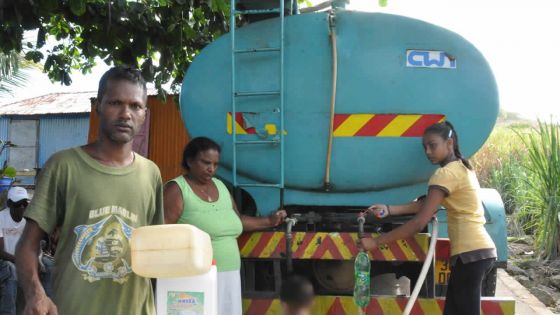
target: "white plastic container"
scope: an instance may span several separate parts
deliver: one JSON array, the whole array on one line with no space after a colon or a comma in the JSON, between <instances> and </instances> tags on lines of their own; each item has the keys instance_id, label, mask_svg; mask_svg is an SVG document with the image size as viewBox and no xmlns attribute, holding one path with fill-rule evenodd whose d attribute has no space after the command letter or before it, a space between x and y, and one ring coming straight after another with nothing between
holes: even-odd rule
<instances>
[{"instance_id":1,"label":"white plastic container","mask_svg":"<svg viewBox=\"0 0 560 315\"><path fill-rule=\"evenodd\" d=\"M157 279L156 292L156 303L157 315L217 315L218 292L217 287L217 271L215 263L207 273L201 275L189 277Z\"/></svg>"},{"instance_id":2,"label":"white plastic container","mask_svg":"<svg viewBox=\"0 0 560 315\"><path fill-rule=\"evenodd\" d=\"M193 276L209 273L212 263L212 258L213 254L210 236L206 233L194 226L186 224L173 224L169 225L159 225L142 227L134 230L130 241L131 251L131 266L133 271L138 275L151 278L173 278Z\"/></svg>"}]
</instances>

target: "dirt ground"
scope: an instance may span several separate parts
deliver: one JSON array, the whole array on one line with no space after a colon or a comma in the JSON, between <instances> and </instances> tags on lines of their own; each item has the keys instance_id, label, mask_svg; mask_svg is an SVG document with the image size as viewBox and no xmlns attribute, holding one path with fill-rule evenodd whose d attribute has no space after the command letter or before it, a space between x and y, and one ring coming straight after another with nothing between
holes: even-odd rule
<instances>
[{"instance_id":1,"label":"dirt ground","mask_svg":"<svg viewBox=\"0 0 560 315\"><path fill-rule=\"evenodd\" d=\"M555 314L560 314L560 258L552 261L543 261L539 260L533 246L534 242L531 236L523 236L525 237L511 238L508 245L509 253L508 267L506 271L525 287L538 299L544 304Z\"/></svg>"}]
</instances>

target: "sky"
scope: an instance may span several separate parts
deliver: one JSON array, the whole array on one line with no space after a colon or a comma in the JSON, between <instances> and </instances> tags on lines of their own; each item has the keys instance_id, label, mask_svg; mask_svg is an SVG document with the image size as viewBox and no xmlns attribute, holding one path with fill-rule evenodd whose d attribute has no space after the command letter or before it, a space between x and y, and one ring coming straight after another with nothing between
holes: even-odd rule
<instances>
[{"instance_id":1,"label":"sky","mask_svg":"<svg viewBox=\"0 0 560 315\"><path fill-rule=\"evenodd\" d=\"M461 35L475 45L487 59L495 75L499 90L501 107L508 112L517 112L529 119L539 118L546 119L553 115L560 118L560 82L557 78L560 74L560 62L556 62L555 52L560 52L560 0L533 0L529 1L511 0L388 0L387 7L380 7L377 0L351 0L346 9L397 14L423 20L444 27ZM109 67L100 61L91 75L83 76L77 73L73 74L73 84L69 87L62 86L58 83L51 83L44 73L34 72L27 88L16 91L13 100L61 91L95 91L100 77ZM322 0L312 0L315 5Z\"/></svg>"},{"instance_id":2,"label":"sky","mask_svg":"<svg viewBox=\"0 0 560 315\"><path fill-rule=\"evenodd\" d=\"M488 61L495 75L499 91L501 107L507 111L519 113L528 118L548 119L552 115L560 118L560 62L556 62L554 54L560 51L560 1L556 0L389 0L387 7L380 7L377 0L351 0L348 9L396 14L423 20L458 33L476 46Z\"/></svg>"}]
</instances>

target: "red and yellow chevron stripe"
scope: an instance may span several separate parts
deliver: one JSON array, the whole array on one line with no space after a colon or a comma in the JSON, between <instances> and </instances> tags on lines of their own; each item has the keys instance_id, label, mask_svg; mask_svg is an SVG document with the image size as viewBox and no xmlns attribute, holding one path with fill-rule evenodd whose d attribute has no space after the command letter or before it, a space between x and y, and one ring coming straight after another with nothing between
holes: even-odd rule
<instances>
[{"instance_id":1,"label":"red and yellow chevron stripe","mask_svg":"<svg viewBox=\"0 0 560 315\"><path fill-rule=\"evenodd\" d=\"M336 233L318 232L314 233L300 232L294 232L292 240L292 254L294 259L316 259L339 260L351 260L357 255L358 251L356 245L357 233ZM248 258L283 258L286 251L286 241L284 232L252 232L241 235L238 239L241 257ZM382 261L421 261L425 260L429 243L429 234L422 233L410 238L391 243L378 249L369 253L373 260Z\"/></svg>"},{"instance_id":2,"label":"red and yellow chevron stripe","mask_svg":"<svg viewBox=\"0 0 560 315\"><path fill-rule=\"evenodd\" d=\"M421 137L426 128L435 123L445 120L445 116L438 114L422 115L424 114L335 114L334 123L333 122L334 137L353 137L360 136L383 137Z\"/></svg>"},{"instance_id":3,"label":"red and yellow chevron stripe","mask_svg":"<svg viewBox=\"0 0 560 315\"><path fill-rule=\"evenodd\" d=\"M254 135L258 133L255 127L247 127L243 117L243 112L236 112L236 116L235 123L236 133L240 135ZM263 130L270 135L277 135L277 129L276 124L272 123L267 123L263 125ZM227 133L232 135L232 116L231 112L227 112ZM285 136L287 133L285 130L284 132Z\"/></svg>"},{"instance_id":4,"label":"red and yellow chevron stripe","mask_svg":"<svg viewBox=\"0 0 560 315\"><path fill-rule=\"evenodd\" d=\"M312 315L353 315L358 314L358 309L353 302L352 297L342 296L316 296L315 303L312 311ZM386 315L398 315L402 314L408 300L407 298L387 297L373 297L365 311L365 314ZM282 315L282 311L280 301L276 299L243 299L243 315ZM481 303L482 315L515 315L515 301L510 298L483 297ZM410 315L442 315L445 302L446 300L438 298L439 299L418 299L415 304Z\"/></svg>"},{"instance_id":5,"label":"red and yellow chevron stripe","mask_svg":"<svg viewBox=\"0 0 560 315\"><path fill-rule=\"evenodd\" d=\"M256 130L254 127L244 128L245 124L243 120L243 113L241 112L236 112L236 116L235 123L236 133L241 135L252 134L256 134ZM228 111L227 116L227 130L228 134L232 134L232 113Z\"/></svg>"},{"instance_id":6,"label":"red and yellow chevron stripe","mask_svg":"<svg viewBox=\"0 0 560 315\"><path fill-rule=\"evenodd\" d=\"M436 260L447 260L451 257L450 253L451 251L450 246L450 242L449 238L438 238L436 244L436 250L435 252Z\"/></svg>"}]
</instances>

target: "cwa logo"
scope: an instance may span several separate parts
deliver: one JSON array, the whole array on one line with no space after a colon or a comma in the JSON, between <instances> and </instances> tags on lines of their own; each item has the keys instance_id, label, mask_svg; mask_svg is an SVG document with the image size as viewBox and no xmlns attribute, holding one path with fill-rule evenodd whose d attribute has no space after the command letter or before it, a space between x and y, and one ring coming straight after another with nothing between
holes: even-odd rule
<instances>
[{"instance_id":1,"label":"cwa logo","mask_svg":"<svg viewBox=\"0 0 560 315\"><path fill-rule=\"evenodd\" d=\"M456 69L456 60L452 56L447 53L443 51L421 50L406 50L406 66L409 67L437 68L446 69Z\"/></svg>"}]
</instances>

